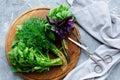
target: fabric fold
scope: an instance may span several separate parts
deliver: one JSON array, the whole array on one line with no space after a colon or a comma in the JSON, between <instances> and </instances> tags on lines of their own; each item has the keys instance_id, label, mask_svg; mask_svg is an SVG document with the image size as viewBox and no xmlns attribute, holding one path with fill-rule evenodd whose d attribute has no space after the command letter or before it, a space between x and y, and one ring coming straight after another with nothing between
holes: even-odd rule
<instances>
[{"instance_id":1,"label":"fabric fold","mask_svg":"<svg viewBox=\"0 0 120 80\"><path fill-rule=\"evenodd\" d=\"M89 33L98 40L105 44L114 48L120 49L120 47L118 43L120 42L120 29L119 25L120 23L120 19L117 17L111 14L110 13L108 7L108 5L103 1L96 1L90 2L92 3L83 7L79 6L81 5L75 5L79 2L80 4L83 0L77 0L78 2L74 2L71 8L73 12L73 13L75 16L80 25ZM83 1L86 1L87 4L87 0L85 0ZM85 2L84 3L85 5Z\"/></svg>"},{"instance_id":2,"label":"fabric fold","mask_svg":"<svg viewBox=\"0 0 120 80\"><path fill-rule=\"evenodd\" d=\"M94 68L95 66L94 62L90 59L89 59L80 65L78 66L74 69L66 76L64 80L75 80L73 79L78 80L87 80L85 79L92 80L103 80L109 75L112 70L113 68L114 70L114 68L120 61L120 51L109 47L104 45L102 45L98 47L95 51L96 53L101 55L103 57L106 55L111 55L113 59L113 61L111 63L103 65L105 68L103 72L102 73L98 73L94 72ZM101 50L106 49L103 51Z\"/></svg>"},{"instance_id":3,"label":"fabric fold","mask_svg":"<svg viewBox=\"0 0 120 80\"><path fill-rule=\"evenodd\" d=\"M110 73L120 61L120 44L119 46L120 38L120 26L119 28L120 23L120 19L119 17L115 15L110 13L108 7L108 5L103 1L85 0L74 0L72 5L71 8L73 13L76 18L77 21L81 26L83 28L92 36L99 41L103 43L103 44L98 47L95 51L95 53L99 54L100 56L104 58L105 55L109 55L112 56L113 60L112 62L108 64L103 64L105 63L101 61L104 67L104 71L101 73L97 73L94 71L95 63L90 59L89 59L80 65L78 66L69 73L64 79L65 80L105 80Z\"/></svg>"}]
</instances>

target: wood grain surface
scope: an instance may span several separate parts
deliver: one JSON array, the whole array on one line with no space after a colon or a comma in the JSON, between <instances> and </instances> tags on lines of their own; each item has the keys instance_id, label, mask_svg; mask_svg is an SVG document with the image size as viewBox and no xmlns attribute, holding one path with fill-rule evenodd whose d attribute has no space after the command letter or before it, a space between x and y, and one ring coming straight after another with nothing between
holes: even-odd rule
<instances>
[{"instance_id":1,"label":"wood grain surface","mask_svg":"<svg viewBox=\"0 0 120 80\"><path fill-rule=\"evenodd\" d=\"M51 71L40 73L35 72L29 73L16 73L25 79L26 80L59 80L66 76L75 66L77 64L80 54L80 48L75 45L71 42L67 40L66 40L68 47L68 54L70 58L70 62L68 64L67 68L63 71L61 68L61 66L53 67L49 70ZM47 16L50 9L48 8L35 8L37 9L32 9L26 12L21 15L14 21L9 30L7 34L6 41L6 46L5 44L6 48L5 46L6 50L6 56L8 60L9 64L10 63L10 59L9 58L8 53L11 49L12 43L12 41L16 39L15 32L16 34L16 27L17 25L21 25L24 20L28 18L36 16L37 17L41 17L46 18L46 16ZM70 35L70 37L77 41L77 39L72 35ZM77 33L79 36L79 34L76 28L75 27L74 32Z\"/></svg>"}]
</instances>

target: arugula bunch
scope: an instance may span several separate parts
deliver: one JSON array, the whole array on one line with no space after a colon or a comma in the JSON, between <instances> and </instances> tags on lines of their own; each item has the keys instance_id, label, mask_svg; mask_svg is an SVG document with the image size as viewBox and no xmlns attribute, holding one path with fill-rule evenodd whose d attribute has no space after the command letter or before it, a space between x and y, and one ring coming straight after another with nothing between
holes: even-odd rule
<instances>
[{"instance_id":1,"label":"arugula bunch","mask_svg":"<svg viewBox=\"0 0 120 80\"><path fill-rule=\"evenodd\" d=\"M12 70L15 72L32 72L37 71L39 72L48 71L51 66L64 65L68 64L67 63L66 59L62 52L58 49L54 43L55 39L55 35L54 34L51 30L51 25L45 20L41 18L34 17L34 18L27 19L22 25L18 26L16 34L17 39L15 40L14 41L12 45L12 49L9 53L9 55L11 62L12 66ZM58 56L58 58L52 59L50 59L49 54L50 51L56 55Z\"/></svg>"}]
</instances>

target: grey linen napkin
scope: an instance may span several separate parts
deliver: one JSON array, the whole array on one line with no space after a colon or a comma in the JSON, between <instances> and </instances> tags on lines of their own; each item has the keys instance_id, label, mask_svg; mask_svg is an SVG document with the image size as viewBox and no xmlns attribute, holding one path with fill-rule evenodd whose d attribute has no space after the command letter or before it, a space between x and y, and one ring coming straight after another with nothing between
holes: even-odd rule
<instances>
[{"instance_id":1,"label":"grey linen napkin","mask_svg":"<svg viewBox=\"0 0 120 80\"><path fill-rule=\"evenodd\" d=\"M72 11L80 25L90 34L95 38L101 42L102 43L104 43L98 47L95 51L95 52L103 57L106 55L111 55L113 59L113 61L112 62L108 64L103 64L105 63L101 61L101 63L104 67L104 71L102 73L98 73L94 72L94 68L95 66L94 62L90 59L89 59L80 65L78 66L69 73L64 79L65 80L105 80L106 78L112 70L120 61L120 18L118 16L111 14L110 13L108 7L106 3L102 1L86 0L74 0L72 5L71 7Z\"/></svg>"}]
</instances>

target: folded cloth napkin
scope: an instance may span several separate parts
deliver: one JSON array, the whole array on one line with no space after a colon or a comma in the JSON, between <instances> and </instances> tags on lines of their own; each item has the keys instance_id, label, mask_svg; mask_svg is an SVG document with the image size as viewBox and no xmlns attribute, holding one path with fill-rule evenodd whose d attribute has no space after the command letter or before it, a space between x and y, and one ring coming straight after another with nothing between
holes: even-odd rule
<instances>
[{"instance_id":1,"label":"folded cloth napkin","mask_svg":"<svg viewBox=\"0 0 120 80\"><path fill-rule=\"evenodd\" d=\"M106 55L111 55L113 59L113 61L112 62L108 64L104 64L105 63L101 61L102 66L103 64L104 69L104 71L100 73L96 73L94 70L95 64L93 63L95 62L90 59L89 59L80 65L78 66L69 73L64 79L65 80L105 80L112 70L120 61L120 27L120 18L118 16L111 14L110 13L107 4L103 1L85 0L74 0L72 5L71 7L72 11L78 22L87 32L102 43L104 43L98 47L95 51L95 52L103 57Z\"/></svg>"}]
</instances>

